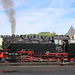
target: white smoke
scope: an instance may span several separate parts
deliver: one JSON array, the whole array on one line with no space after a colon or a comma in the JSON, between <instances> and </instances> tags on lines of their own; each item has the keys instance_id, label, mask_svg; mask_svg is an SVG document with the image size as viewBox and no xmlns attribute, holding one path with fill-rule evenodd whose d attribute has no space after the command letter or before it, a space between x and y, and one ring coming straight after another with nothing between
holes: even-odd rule
<instances>
[{"instance_id":1,"label":"white smoke","mask_svg":"<svg viewBox=\"0 0 75 75\"><path fill-rule=\"evenodd\" d=\"M15 10L13 9L14 5L14 4L13 0L1 0L2 3L1 3L9 19L9 21L11 24L12 35L15 34L16 23L15 16Z\"/></svg>"}]
</instances>

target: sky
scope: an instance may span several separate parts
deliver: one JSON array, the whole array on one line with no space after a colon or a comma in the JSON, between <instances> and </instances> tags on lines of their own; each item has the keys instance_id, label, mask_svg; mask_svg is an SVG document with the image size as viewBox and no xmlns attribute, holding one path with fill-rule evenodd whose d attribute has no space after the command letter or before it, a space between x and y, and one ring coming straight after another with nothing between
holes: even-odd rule
<instances>
[{"instance_id":1,"label":"sky","mask_svg":"<svg viewBox=\"0 0 75 75\"><path fill-rule=\"evenodd\" d=\"M14 8L16 12L15 19L16 17L16 30L15 34L17 35L26 34L34 34L34 33L38 34L40 32L47 32L47 31L52 33L53 31L57 33L56 34L60 35L62 34L66 34L70 28L71 26L72 25L75 29L75 0L13 0L14 2ZM9 21L8 17L5 12L1 4L1 1L0 4L0 35L11 35L11 25Z\"/></svg>"}]
</instances>

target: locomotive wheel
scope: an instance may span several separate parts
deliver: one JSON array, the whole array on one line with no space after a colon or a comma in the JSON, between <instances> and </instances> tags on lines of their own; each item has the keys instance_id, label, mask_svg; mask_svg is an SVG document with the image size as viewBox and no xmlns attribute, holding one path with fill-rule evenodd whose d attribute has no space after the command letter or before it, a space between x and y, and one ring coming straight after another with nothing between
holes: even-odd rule
<instances>
[{"instance_id":1,"label":"locomotive wheel","mask_svg":"<svg viewBox=\"0 0 75 75\"><path fill-rule=\"evenodd\" d=\"M58 58L56 62L61 62L61 59Z\"/></svg>"},{"instance_id":2,"label":"locomotive wheel","mask_svg":"<svg viewBox=\"0 0 75 75\"><path fill-rule=\"evenodd\" d=\"M22 62L21 59L18 58L17 60L18 62Z\"/></svg>"},{"instance_id":3,"label":"locomotive wheel","mask_svg":"<svg viewBox=\"0 0 75 75\"><path fill-rule=\"evenodd\" d=\"M5 59L5 63L8 63L10 61L7 59Z\"/></svg>"},{"instance_id":4,"label":"locomotive wheel","mask_svg":"<svg viewBox=\"0 0 75 75\"><path fill-rule=\"evenodd\" d=\"M70 62L73 62L75 60L72 58L70 58Z\"/></svg>"}]
</instances>

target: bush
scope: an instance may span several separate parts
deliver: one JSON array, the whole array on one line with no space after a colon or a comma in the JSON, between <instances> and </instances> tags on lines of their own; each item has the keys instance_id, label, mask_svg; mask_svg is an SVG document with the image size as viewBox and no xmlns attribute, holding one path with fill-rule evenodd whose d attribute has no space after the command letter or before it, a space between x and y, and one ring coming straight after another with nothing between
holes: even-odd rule
<instances>
[{"instance_id":1,"label":"bush","mask_svg":"<svg viewBox=\"0 0 75 75\"><path fill-rule=\"evenodd\" d=\"M2 45L0 45L1 49L2 47Z\"/></svg>"}]
</instances>

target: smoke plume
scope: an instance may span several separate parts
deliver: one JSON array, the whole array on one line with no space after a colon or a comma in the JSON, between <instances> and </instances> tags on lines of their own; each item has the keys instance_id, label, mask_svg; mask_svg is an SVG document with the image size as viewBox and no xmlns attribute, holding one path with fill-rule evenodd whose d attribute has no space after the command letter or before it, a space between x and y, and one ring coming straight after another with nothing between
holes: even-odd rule
<instances>
[{"instance_id":1,"label":"smoke plume","mask_svg":"<svg viewBox=\"0 0 75 75\"><path fill-rule=\"evenodd\" d=\"M14 5L14 4L13 0L2 0L2 5L9 19L9 21L11 24L12 35L16 34L15 33L16 24L15 15L15 10L13 9Z\"/></svg>"}]
</instances>

